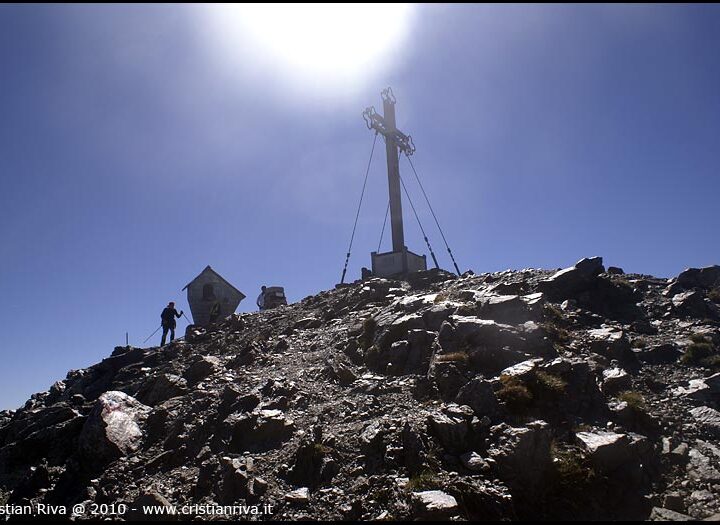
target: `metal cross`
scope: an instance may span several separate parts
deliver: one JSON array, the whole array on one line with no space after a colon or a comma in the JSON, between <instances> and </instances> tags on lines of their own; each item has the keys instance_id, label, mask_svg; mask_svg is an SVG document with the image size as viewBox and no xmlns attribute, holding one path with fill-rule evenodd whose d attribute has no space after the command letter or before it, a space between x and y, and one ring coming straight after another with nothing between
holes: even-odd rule
<instances>
[{"instance_id":1,"label":"metal cross","mask_svg":"<svg viewBox=\"0 0 720 525\"><path fill-rule=\"evenodd\" d=\"M394 252L401 252L405 249L402 213L401 191L399 169L399 150L409 156L413 154L415 149L411 136L404 134L396 128L395 109L396 99L390 87L382 91L384 116L380 116L371 105L362 113L368 129L373 129L385 137L386 147L392 238Z\"/></svg>"}]
</instances>

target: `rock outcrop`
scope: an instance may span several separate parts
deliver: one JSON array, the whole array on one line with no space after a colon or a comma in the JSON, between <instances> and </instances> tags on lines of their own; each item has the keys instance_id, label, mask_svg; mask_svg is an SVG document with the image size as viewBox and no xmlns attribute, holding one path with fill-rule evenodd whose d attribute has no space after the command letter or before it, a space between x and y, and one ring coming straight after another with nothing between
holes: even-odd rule
<instances>
[{"instance_id":1,"label":"rock outcrop","mask_svg":"<svg viewBox=\"0 0 720 525\"><path fill-rule=\"evenodd\" d=\"M720 320L720 266L686 270L673 280L626 273L594 256L560 271L529 270L455 276L435 269L397 280L373 278L320 293L272 311L234 315L207 329L190 328L185 338L159 348L116 348L108 358L87 369L75 370L17 410L0 412L0 498L12 505L63 504L127 505L135 509L117 519L147 519L149 507L170 510L179 505L253 506L261 515L241 519L320 520L711 519L720 513ZM239 519L198 513L187 519Z\"/></svg>"}]
</instances>

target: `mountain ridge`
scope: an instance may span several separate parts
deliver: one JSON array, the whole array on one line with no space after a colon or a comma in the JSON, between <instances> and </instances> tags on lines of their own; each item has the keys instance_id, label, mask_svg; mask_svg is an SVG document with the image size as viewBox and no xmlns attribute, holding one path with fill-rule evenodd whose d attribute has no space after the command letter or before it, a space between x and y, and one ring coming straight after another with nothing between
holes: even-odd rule
<instances>
[{"instance_id":1,"label":"mountain ridge","mask_svg":"<svg viewBox=\"0 0 720 525\"><path fill-rule=\"evenodd\" d=\"M71 371L46 392L35 394L20 410L0 412L0 487L7 505L128 505L115 519L143 519L148 507L257 505L265 510L246 519L495 519L708 519L720 513L720 450L712 442L720 433L720 266L686 270L670 280L603 267L601 257L591 257L560 271L533 269L457 276L440 270L423 271L396 280L374 278L341 286L267 312L235 314L208 328L189 327L185 339L159 348L118 347L96 366ZM199 514L198 519L230 519L234 516ZM83 513L78 519L99 518Z\"/></svg>"}]
</instances>

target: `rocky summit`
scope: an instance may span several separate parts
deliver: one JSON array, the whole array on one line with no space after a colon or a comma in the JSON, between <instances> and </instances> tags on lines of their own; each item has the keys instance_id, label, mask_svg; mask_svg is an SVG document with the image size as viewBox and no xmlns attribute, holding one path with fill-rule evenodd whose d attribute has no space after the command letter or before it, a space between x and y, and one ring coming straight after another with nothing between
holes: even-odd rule
<instances>
[{"instance_id":1,"label":"rocky summit","mask_svg":"<svg viewBox=\"0 0 720 525\"><path fill-rule=\"evenodd\" d=\"M1 506L76 505L116 513L110 519L148 519L148 509L185 509L185 519L238 519L237 515L208 512L211 508L256 509L241 519L273 520L334 520L719 519L720 498L720 266L687 270L672 279L625 273L594 256L558 272L533 269L457 276L441 271L418 272L398 281L373 278L325 291L294 304L259 313L234 314L208 329L190 327L184 338L166 346L149 348L117 347L110 356L90 368L71 371L46 392L33 395L21 410L0 412L0 502ZM75 519L93 518L87 510Z\"/></svg>"}]
</instances>

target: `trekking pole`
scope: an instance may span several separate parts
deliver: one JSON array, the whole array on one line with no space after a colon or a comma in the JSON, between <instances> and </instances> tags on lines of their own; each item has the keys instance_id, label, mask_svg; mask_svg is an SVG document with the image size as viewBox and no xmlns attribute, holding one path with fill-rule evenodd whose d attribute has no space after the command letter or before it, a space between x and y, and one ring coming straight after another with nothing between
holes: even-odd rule
<instances>
[{"instance_id":1,"label":"trekking pole","mask_svg":"<svg viewBox=\"0 0 720 525\"><path fill-rule=\"evenodd\" d=\"M193 324L187 317L184 313L183 311L183 314L182 314L185 318L189 324Z\"/></svg>"},{"instance_id":2,"label":"trekking pole","mask_svg":"<svg viewBox=\"0 0 720 525\"><path fill-rule=\"evenodd\" d=\"M143 344L145 344L151 337L155 335L162 326L161 324L154 332L143 341Z\"/></svg>"}]
</instances>

